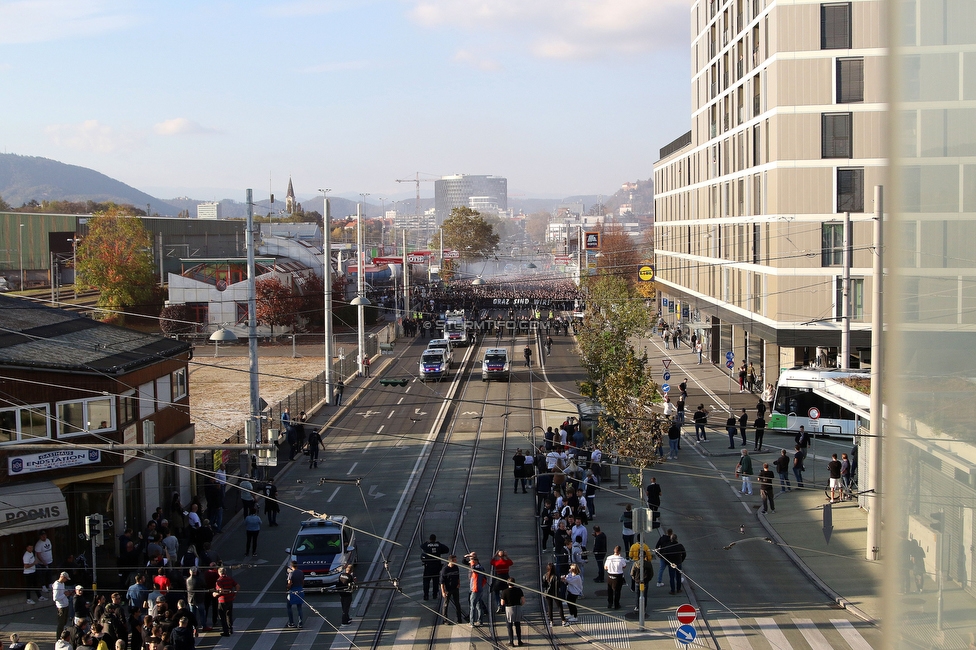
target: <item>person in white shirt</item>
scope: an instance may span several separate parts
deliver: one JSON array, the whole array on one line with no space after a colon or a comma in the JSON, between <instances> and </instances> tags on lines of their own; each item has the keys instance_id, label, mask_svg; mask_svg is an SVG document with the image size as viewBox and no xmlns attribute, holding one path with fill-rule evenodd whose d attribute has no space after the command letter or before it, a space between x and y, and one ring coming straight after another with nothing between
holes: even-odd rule
<instances>
[{"instance_id":1,"label":"person in white shirt","mask_svg":"<svg viewBox=\"0 0 976 650\"><path fill-rule=\"evenodd\" d=\"M590 455L590 459L591 465L599 465L602 461L602 451L595 445Z\"/></svg>"},{"instance_id":2,"label":"person in white shirt","mask_svg":"<svg viewBox=\"0 0 976 650\"><path fill-rule=\"evenodd\" d=\"M581 538L581 545L586 548L588 531L586 526L582 524L582 520L577 517L571 531L572 540L573 538L574 542L577 538Z\"/></svg>"},{"instance_id":3,"label":"person in white shirt","mask_svg":"<svg viewBox=\"0 0 976 650\"><path fill-rule=\"evenodd\" d=\"M42 590L47 591L50 580L50 568L54 564L52 543L49 539L45 530L39 531L39 538L34 546L34 552L37 560L36 564L38 571L38 576L42 586Z\"/></svg>"},{"instance_id":4,"label":"person in white shirt","mask_svg":"<svg viewBox=\"0 0 976 650\"><path fill-rule=\"evenodd\" d=\"M48 600L37 587L36 558L34 551L34 545L28 544L25 552L23 556L23 571L26 588L26 603L32 605L36 603L31 597L31 592L36 591L39 601Z\"/></svg>"},{"instance_id":5,"label":"person in white shirt","mask_svg":"<svg viewBox=\"0 0 976 650\"><path fill-rule=\"evenodd\" d=\"M67 625L70 604L69 599L69 594L74 596L74 590L66 587L70 580L70 575L66 572L61 572L58 580L53 583L52 598L57 608L58 613L56 638L61 638L61 634Z\"/></svg>"},{"instance_id":6,"label":"person in white shirt","mask_svg":"<svg viewBox=\"0 0 976 650\"><path fill-rule=\"evenodd\" d=\"M612 555L606 558L604 564L604 568L607 575L607 586L608 608L619 609L620 596L624 580L624 576L628 563L627 559L621 555L621 546L616 546Z\"/></svg>"},{"instance_id":7,"label":"person in white shirt","mask_svg":"<svg viewBox=\"0 0 976 650\"><path fill-rule=\"evenodd\" d=\"M191 505L190 510L188 513L188 517L189 527L194 530L200 529L202 525L201 519L198 511L200 507L195 503Z\"/></svg>"}]
</instances>

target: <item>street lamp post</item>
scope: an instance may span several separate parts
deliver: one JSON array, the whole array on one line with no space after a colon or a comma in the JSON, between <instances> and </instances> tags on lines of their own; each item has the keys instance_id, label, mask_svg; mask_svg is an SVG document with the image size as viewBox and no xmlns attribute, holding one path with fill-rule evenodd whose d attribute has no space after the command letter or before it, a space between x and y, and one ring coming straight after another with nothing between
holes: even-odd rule
<instances>
[{"instance_id":1,"label":"street lamp post","mask_svg":"<svg viewBox=\"0 0 976 650\"><path fill-rule=\"evenodd\" d=\"M23 256L23 229L25 225L21 221L19 231L19 246L20 268L20 290L23 291L25 287L24 259Z\"/></svg>"},{"instance_id":2,"label":"street lamp post","mask_svg":"<svg viewBox=\"0 0 976 650\"><path fill-rule=\"evenodd\" d=\"M357 296L350 304L357 306L358 336L357 373L359 377L363 375L363 361L365 353L365 307L371 303L365 296L365 257L363 249L362 210L362 206L357 204ZM369 194L361 194L365 197Z\"/></svg>"},{"instance_id":3,"label":"street lamp post","mask_svg":"<svg viewBox=\"0 0 976 650\"><path fill-rule=\"evenodd\" d=\"M332 308L331 239L331 226L330 209L327 195L332 189L327 188L318 190L324 194L323 215L323 248L324 268L323 272L324 292L324 322L325 354L326 368L325 366L326 402L330 406L333 402L333 353Z\"/></svg>"}]
</instances>

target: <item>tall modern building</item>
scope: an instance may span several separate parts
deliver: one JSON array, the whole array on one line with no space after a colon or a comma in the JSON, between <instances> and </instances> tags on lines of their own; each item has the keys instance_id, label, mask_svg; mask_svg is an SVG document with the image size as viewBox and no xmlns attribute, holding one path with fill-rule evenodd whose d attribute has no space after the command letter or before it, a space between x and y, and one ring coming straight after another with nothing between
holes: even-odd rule
<instances>
[{"instance_id":1,"label":"tall modern building","mask_svg":"<svg viewBox=\"0 0 976 650\"><path fill-rule=\"evenodd\" d=\"M882 1L800 2L789 0L697 0L691 7L691 130L662 149L655 167L657 276L665 315L700 334L714 363L729 353L764 368L767 381L775 381L780 369L802 364L856 367L869 356L871 307L872 191L885 176L884 133L886 122ZM845 213L851 213L853 240L851 295L852 358L840 360Z\"/></svg>"},{"instance_id":2,"label":"tall modern building","mask_svg":"<svg viewBox=\"0 0 976 650\"><path fill-rule=\"evenodd\" d=\"M436 219L439 226L449 216L454 207L471 207L480 206L484 209L488 206L494 206L495 211L508 209L507 198L507 178L488 175L461 175L444 176L434 182Z\"/></svg>"}]
</instances>

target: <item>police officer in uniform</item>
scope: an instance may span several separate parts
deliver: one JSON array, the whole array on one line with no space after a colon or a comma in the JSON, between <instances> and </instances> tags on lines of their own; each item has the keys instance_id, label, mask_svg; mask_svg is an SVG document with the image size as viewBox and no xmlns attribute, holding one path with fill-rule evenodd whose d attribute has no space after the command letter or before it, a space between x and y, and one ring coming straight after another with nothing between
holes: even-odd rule
<instances>
[{"instance_id":1,"label":"police officer in uniform","mask_svg":"<svg viewBox=\"0 0 976 650\"><path fill-rule=\"evenodd\" d=\"M343 571L338 578L337 590L340 596L341 612L341 625L345 626L352 623L352 618L350 615L350 610L352 599L352 595L355 588L356 579L353 571L355 567L351 564L346 564Z\"/></svg>"},{"instance_id":2,"label":"police officer in uniform","mask_svg":"<svg viewBox=\"0 0 976 650\"><path fill-rule=\"evenodd\" d=\"M431 534L428 541L420 545L423 568L423 597L425 601L432 597L436 599L439 588L439 578L442 566L441 558L444 554L448 553L450 549L442 543L437 541L436 535Z\"/></svg>"}]
</instances>

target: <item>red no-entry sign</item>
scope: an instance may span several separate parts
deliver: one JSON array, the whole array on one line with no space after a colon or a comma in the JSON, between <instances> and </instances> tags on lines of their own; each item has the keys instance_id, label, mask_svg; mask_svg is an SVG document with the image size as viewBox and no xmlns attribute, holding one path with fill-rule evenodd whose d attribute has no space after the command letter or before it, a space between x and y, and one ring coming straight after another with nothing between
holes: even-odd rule
<instances>
[{"instance_id":1,"label":"red no-entry sign","mask_svg":"<svg viewBox=\"0 0 976 650\"><path fill-rule=\"evenodd\" d=\"M683 604L677 608L676 615L680 624L689 624L695 621L697 616L696 610L694 606L689 604Z\"/></svg>"}]
</instances>

